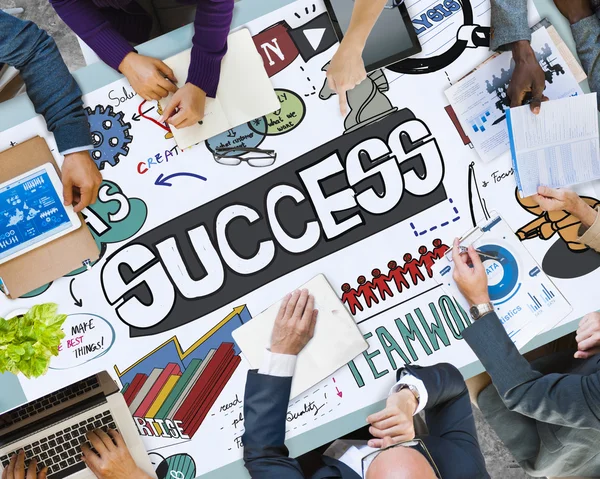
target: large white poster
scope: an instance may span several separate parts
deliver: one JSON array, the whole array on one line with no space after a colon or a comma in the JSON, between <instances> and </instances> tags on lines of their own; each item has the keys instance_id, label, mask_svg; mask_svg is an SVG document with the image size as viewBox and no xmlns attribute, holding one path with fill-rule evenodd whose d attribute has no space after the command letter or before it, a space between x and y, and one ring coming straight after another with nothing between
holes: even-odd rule
<instances>
[{"instance_id":1,"label":"large white poster","mask_svg":"<svg viewBox=\"0 0 600 479\"><path fill-rule=\"evenodd\" d=\"M157 463L165 459L191 478L242 458L243 396L247 368L230 333L294 288L322 272L354 316L370 346L366 352L290 404L286 433L290 438L384 398L394 378L394 370L406 363L431 364L446 361L461 367L476 360L460 335L471 320L432 278L432 268L453 239L493 209L499 211L574 308L571 319L597 307L592 294L582 298L581 289L598 277L599 258L574 242L572 225L516 198L509 157L481 166L464 133L459 133L446 109L445 89L489 56L489 2L441 0L426 7L420 2L407 2L424 51L418 57L370 74L367 80L347 95L351 111L345 119L340 116L338 102L326 85L325 70L337 46L322 2L301 0L248 24L281 102L281 110L233 129L182 152L165 126L158 122L157 104L141 101L124 79L85 96L95 143L93 154L105 177L98 202L86 211L86 220L103 254L89 272L83 268L18 300L0 299L2 313L44 302L56 302L68 316L62 349L44 378L20 381L29 399L106 368L120 384L144 441ZM215 162L212 151L220 145L269 148L278 152L274 165L260 167L245 160L235 167ZM39 134L57 151L40 117L0 134L0 147L5 148Z\"/></svg>"}]
</instances>

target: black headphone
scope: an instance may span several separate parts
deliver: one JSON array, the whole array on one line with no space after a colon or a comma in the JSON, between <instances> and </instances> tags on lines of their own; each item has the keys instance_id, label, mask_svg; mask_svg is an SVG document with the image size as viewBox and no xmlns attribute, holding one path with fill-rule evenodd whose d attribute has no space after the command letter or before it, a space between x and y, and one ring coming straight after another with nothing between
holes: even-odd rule
<instances>
[{"instance_id":1,"label":"black headphone","mask_svg":"<svg viewBox=\"0 0 600 479\"><path fill-rule=\"evenodd\" d=\"M470 40L462 40L457 37L456 41L452 47L442 54L434 57L426 58L409 58L393 64L385 68L397 73L414 74L422 74L431 73L442 69L454 62L463 52L466 48L489 47L490 43L490 27L484 27L477 25L473 25L473 11L470 0L456 0L461 6L464 17L464 23L461 29L467 26L473 26Z\"/></svg>"}]
</instances>

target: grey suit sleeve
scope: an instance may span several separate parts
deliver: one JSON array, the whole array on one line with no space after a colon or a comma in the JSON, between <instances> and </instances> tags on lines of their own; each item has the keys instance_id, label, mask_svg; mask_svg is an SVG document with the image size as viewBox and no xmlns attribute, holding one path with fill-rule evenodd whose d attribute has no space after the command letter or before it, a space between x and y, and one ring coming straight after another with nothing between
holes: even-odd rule
<instances>
[{"instance_id":1,"label":"grey suit sleeve","mask_svg":"<svg viewBox=\"0 0 600 479\"><path fill-rule=\"evenodd\" d=\"M491 16L492 34L490 48L492 50L507 50L509 44L519 40L531 40L531 32L528 24L527 15L527 0L491 0Z\"/></svg>"},{"instance_id":2,"label":"grey suit sleeve","mask_svg":"<svg viewBox=\"0 0 600 479\"><path fill-rule=\"evenodd\" d=\"M507 408L542 422L571 427L600 429L600 372L586 376L574 374L551 374L543 375L532 368L525 358L523 358L506 333L496 314L491 312L465 329L462 335L489 373L493 383Z\"/></svg>"},{"instance_id":3,"label":"grey suit sleeve","mask_svg":"<svg viewBox=\"0 0 600 479\"><path fill-rule=\"evenodd\" d=\"M598 93L598 108L600 111L600 19L595 14L579 21L571 26L572 33L576 44L577 53L580 59L583 68L587 75L591 91Z\"/></svg>"}]
</instances>

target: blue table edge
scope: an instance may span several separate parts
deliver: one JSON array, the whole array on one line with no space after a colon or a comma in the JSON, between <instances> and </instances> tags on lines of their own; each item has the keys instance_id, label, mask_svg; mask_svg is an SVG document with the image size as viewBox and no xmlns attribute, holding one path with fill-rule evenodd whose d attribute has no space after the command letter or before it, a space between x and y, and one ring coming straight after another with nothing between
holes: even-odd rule
<instances>
[{"instance_id":1,"label":"blue table edge","mask_svg":"<svg viewBox=\"0 0 600 479\"><path fill-rule=\"evenodd\" d=\"M334 420L290 439L286 443L292 456L296 457L321 445L344 435L366 424L366 417L384 407L385 399L376 403ZM141 53L164 59L190 47L193 34L193 25L188 25L141 45L136 49ZM124 77L103 62L97 62L73 73L84 95ZM232 29L245 24L253 20L294 2L294 0L243 0L235 4ZM0 104L0 132L11 128L32 118L37 114L26 94ZM551 0L534 0L541 18L549 18L571 51L576 54L568 23L558 12ZM0 402L0 411L5 411L27 400L16 376L7 373L0 376L0 389L11 394L10 401L4 394ZM524 347L523 352L527 352L576 330L580 319L576 319L537 336ZM239 460L201 476L207 479L229 479L233 477L249 477L243 466L243 462ZM476 361L461 368L460 370L465 379L485 371L480 362ZM585 81L580 84L585 92L589 92L589 84ZM202 451L198 451L194 459L202 459Z\"/></svg>"}]
</instances>

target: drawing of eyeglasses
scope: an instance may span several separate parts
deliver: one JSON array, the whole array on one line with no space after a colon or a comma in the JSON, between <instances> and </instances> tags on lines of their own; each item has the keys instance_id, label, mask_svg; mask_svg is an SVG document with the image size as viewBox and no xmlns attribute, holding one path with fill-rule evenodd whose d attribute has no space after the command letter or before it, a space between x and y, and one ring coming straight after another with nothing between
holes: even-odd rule
<instances>
[{"instance_id":1,"label":"drawing of eyeglasses","mask_svg":"<svg viewBox=\"0 0 600 479\"><path fill-rule=\"evenodd\" d=\"M236 166L244 162L253 167L267 167L272 165L276 162L277 154L274 150L248 147L217 147L213 153L213 157L216 162L223 165L232 166Z\"/></svg>"}]
</instances>

